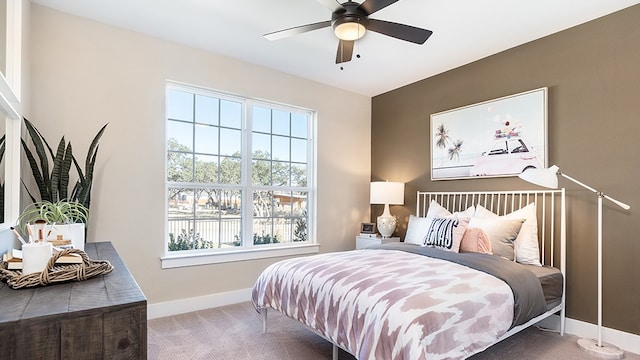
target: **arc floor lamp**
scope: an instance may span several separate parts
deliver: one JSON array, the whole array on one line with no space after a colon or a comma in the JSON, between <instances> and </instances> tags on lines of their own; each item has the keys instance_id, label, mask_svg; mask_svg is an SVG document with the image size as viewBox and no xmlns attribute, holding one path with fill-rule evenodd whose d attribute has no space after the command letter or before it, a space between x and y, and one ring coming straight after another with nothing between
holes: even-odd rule
<instances>
[{"instance_id":1,"label":"arc floor lamp","mask_svg":"<svg viewBox=\"0 0 640 360\"><path fill-rule=\"evenodd\" d=\"M558 188L558 175L563 177L593 192L597 195L598 203L597 225L598 231L598 240L597 249L598 261L597 265L598 281L598 332L597 341L590 339L579 339L578 344L584 350L598 357L609 359L622 359L624 352L618 348L602 343L602 232L602 218L603 198L612 202L624 209L629 210L630 206L607 195L565 174L561 172L558 166L554 165L546 169L530 169L526 170L519 175L521 179L540 186L551 188Z\"/></svg>"}]
</instances>

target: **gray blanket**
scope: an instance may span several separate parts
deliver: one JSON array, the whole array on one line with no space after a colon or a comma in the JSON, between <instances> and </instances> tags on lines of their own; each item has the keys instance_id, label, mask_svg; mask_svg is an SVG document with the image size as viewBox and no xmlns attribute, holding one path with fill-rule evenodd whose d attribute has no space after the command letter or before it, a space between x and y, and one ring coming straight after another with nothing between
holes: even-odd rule
<instances>
[{"instance_id":1,"label":"gray blanket","mask_svg":"<svg viewBox=\"0 0 640 360\"><path fill-rule=\"evenodd\" d=\"M384 249L399 250L454 262L489 274L500 279L509 285L514 295L514 318L511 327L523 324L546 311L546 303L540 282L534 273L530 271L520 264L494 255L475 253L457 253L429 247L424 247L402 243L389 243L367 247L369 249Z\"/></svg>"}]
</instances>

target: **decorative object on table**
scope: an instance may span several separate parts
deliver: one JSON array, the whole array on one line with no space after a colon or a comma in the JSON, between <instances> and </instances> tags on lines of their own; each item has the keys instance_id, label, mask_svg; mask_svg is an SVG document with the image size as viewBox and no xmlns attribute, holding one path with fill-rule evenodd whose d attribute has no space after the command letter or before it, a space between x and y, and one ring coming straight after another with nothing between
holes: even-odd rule
<instances>
[{"instance_id":1,"label":"decorative object on table","mask_svg":"<svg viewBox=\"0 0 640 360\"><path fill-rule=\"evenodd\" d=\"M602 221L603 197L626 210L630 210L630 206L607 195L561 172L558 166L554 165L546 169L528 169L518 176L524 180L537 185L554 189L558 187L558 175L562 176L567 179L596 194L598 200L597 205L597 216L598 242L597 246L598 262L597 266L598 270L598 333L597 340L587 339L583 338L578 340L578 343L581 348L595 356L610 359L620 359L625 355L623 351L611 345L602 343L602 244L603 228Z\"/></svg>"},{"instance_id":2,"label":"decorative object on table","mask_svg":"<svg viewBox=\"0 0 640 360\"><path fill-rule=\"evenodd\" d=\"M9 270L6 261L0 267L0 280L6 281L7 284L14 289L49 285L62 282L75 281L82 281L94 277L98 275L110 273L114 268L109 261L103 260L96 260L90 259L84 251L77 249L64 249L51 256L43 271L26 274L19 270ZM82 263L78 264L59 264L59 259L74 254L79 255L82 259Z\"/></svg>"},{"instance_id":3,"label":"decorative object on table","mask_svg":"<svg viewBox=\"0 0 640 360\"><path fill-rule=\"evenodd\" d=\"M55 153L42 134L31 122L24 118L25 127L32 143L34 151L30 149L25 139L21 139L22 147L31 169L34 182L37 186L41 201L47 201L53 203L63 200L79 203L88 210L90 206L90 194L93 180L94 168L96 161L99 141L105 130L107 123L100 129L93 139L89 147L86 158L84 172L72 152L71 142L66 142L63 135ZM78 178L73 187L69 190L70 169L73 164L77 172ZM37 202L36 198L25 185L26 190L33 203ZM84 219L85 225L88 219Z\"/></svg>"},{"instance_id":4,"label":"decorative object on table","mask_svg":"<svg viewBox=\"0 0 640 360\"><path fill-rule=\"evenodd\" d=\"M22 273L25 275L43 272L52 256L52 247L51 243L45 242L35 242L22 245Z\"/></svg>"},{"instance_id":5,"label":"decorative object on table","mask_svg":"<svg viewBox=\"0 0 640 360\"><path fill-rule=\"evenodd\" d=\"M360 233L363 234L376 234L375 223L361 223L361 228Z\"/></svg>"},{"instance_id":6,"label":"decorative object on table","mask_svg":"<svg viewBox=\"0 0 640 360\"><path fill-rule=\"evenodd\" d=\"M30 240L30 242L32 237L34 240L39 242L44 241L45 237L44 228L47 223L47 221L43 219L38 219L33 222L33 224L30 224L27 229L28 229Z\"/></svg>"},{"instance_id":7,"label":"decorative object on table","mask_svg":"<svg viewBox=\"0 0 640 360\"><path fill-rule=\"evenodd\" d=\"M383 204L385 205L383 214L377 217L377 228L379 232L383 237L387 238L391 236L395 230L397 222L396 217L390 214L389 205L404 205L404 183L396 182L371 182L370 193L370 204Z\"/></svg>"},{"instance_id":8,"label":"decorative object on table","mask_svg":"<svg viewBox=\"0 0 640 360\"><path fill-rule=\"evenodd\" d=\"M5 264L6 269L11 270L23 270L24 266L23 259L23 250L13 249L4 254L2 260ZM82 257L77 254L68 254L57 258L56 265L75 264L79 264L83 263ZM38 271L42 271L52 255L50 255L49 255L41 269ZM51 252L51 254L57 253L58 251L62 251L52 246L52 249L56 249Z\"/></svg>"},{"instance_id":9,"label":"decorative object on table","mask_svg":"<svg viewBox=\"0 0 640 360\"><path fill-rule=\"evenodd\" d=\"M66 242L70 241L74 248L84 250L85 230L85 224L88 219L89 210L79 202L62 200L54 203L49 201L42 201L33 203L28 205L19 216L17 220L17 226L23 233L27 230L34 241L49 241L54 242L56 246L64 246ZM38 223L44 222L43 226L38 226L34 229L32 225Z\"/></svg>"},{"instance_id":10,"label":"decorative object on table","mask_svg":"<svg viewBox=\"0 0 640 360\"><path fill-rule=\"evenodd\" d=\"M430 118L430 128L431 180L443 180L485 177L495 177L516 176L529 167L539 168L547 166L547 87L533 90L433 114Z\"/></svg>"}]
</instances>

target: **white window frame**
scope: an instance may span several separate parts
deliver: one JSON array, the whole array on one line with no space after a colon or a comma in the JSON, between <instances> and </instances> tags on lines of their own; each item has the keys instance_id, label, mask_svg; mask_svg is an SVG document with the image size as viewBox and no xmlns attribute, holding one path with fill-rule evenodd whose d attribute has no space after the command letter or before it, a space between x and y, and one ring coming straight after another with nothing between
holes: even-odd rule
<instances>
[{"instance_id":1,"label":"white window frame","mask_svg":"<svg viewBox=\"0 0 640 360\"><path fill-rule=\"evenodd\" d=\"M168 204L166 200L168 196L169 183L166 178L167 160L165 156L165 218L164 255L161 259L162 268L171 268L248 260L297 255L310 254L319 252L319 245L316 239L316 166L317 161L315 139L316 131L317 115L315 111L299 107L239 96L219 91L173 81L166 81L166 94L172 89L237 101L243 103L242 146L242 222L243 246L236 248L193 250L174 252L168 251ZM266 188L251 184L252 115L251 110L254 105L287 111L297 110L311 113L311 120L308 127L307 156L307 181L308 201L307 228L308 240L303 243L286 243L254 245L252 240L253 232L253 206L253 191ZM165 112L164 122L166 131L168 120ZM291 187L277 187L285 191L292 190ZM165 155L167 150L167 139L165 135ZM292 191L300 190L297 188Z\"/></svg>"},{"instance_id":2,"label":"white window frame","mask_svg":"<svg viewBox=\"0 0 640 360\"><path fill-rule=\"evenodd\" d=\"M5 121L5 138L4 179L5 183L4 206L4 222L0 224L0 231L9 229L15 222L20 212L20 201L21 147L20 142L21 136L22 114L22 103L21 99L22 87L22 64L23 58L22 54L23 4L21 0L7 0L4 5L6 14L5 29L5 67L0 74L0 121Z\"/></svg>"}]
</instances>

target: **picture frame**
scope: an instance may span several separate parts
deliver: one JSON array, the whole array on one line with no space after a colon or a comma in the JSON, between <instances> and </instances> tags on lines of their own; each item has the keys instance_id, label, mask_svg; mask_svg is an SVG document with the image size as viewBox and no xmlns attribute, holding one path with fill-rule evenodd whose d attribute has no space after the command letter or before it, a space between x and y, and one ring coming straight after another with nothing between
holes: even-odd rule
<instances>
[{"instance_id":1,"label":"picture frame","mask_svg":"<svg viewBox=\"0 0 640 360\"><path fill-rule=\"evenodd\" d=\"M431 180L444 180L517 176L527 168L544 168L548 167L547 132L547 87L536 89L445 111L430 115L430 142Z\"/></svg>"},{"instance_id":2,"label":"picture frame","mask_svg":"<svg viewBox=\"0 0 640 360\"><path fill-rule=\"evenodd\" d=\"M361 223L361 228L360 233L363 234L375 234L376 232L376 228L375 223Z\"/></svg>"}]
</instances>

